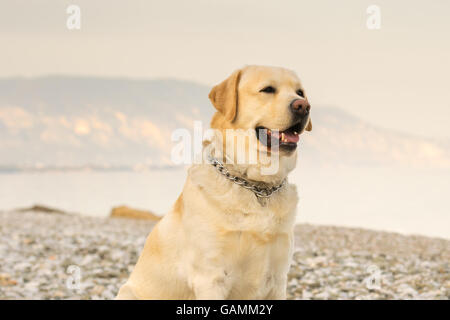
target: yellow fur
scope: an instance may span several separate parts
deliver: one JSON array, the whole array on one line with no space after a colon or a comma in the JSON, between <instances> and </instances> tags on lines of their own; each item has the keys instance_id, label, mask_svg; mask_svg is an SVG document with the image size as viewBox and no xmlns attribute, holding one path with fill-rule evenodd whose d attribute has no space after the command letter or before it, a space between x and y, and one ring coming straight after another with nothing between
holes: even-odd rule
<instances>
[{"instance_id":1,"label":"yellow fur","mask_svg":"<svg viewBox=\"0 0 450 320\"><path fill-rule=\"evenodd\" d=\"M298 198L295 185L288 184L261 204L253 193L227 180L208 164L197 164L190 167L185 185L171 212L167 213L150 234L142 253L130 277L120 290L117 299L284 299L286 295L286 280L293 248L293 229ZM223 130L228 128L253 129L259 124L269 128L286 128L292 120L288 107L290 101L295 98L295 90L302 87L297 77L292 71L280 68L255 66L249 66L233 73L231 77L212 89L210 98L217 111L211 122L212 128ZM280 154L280 167L273 175L261 175L261 163L236 165L230 164L226 167L232 172L256 181L275 183L282 181L295 166L297 153ZM265 85L275 85L280 92L276 95L271 96L256 93ZM213 139L210 143L214 146L218 142ZM258 144L258 149L264 148Z\"/></svg>"}]
</instances>

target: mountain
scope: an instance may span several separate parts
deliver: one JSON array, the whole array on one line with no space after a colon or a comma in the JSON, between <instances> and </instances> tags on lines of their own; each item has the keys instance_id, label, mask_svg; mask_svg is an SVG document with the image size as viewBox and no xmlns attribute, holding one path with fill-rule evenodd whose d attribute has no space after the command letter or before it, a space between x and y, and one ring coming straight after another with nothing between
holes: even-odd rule
<instances>
[{"instance_id":1,"label":"mountain","mask_svg":"<svg viewBox=\"0 0 450 320\"><path fill-rule=\"evenodd\" d=\"M194 120L201 120L205 130L214 111L207 97L210 88L196 83L169 79L151 80L110 79L85 77L50 76L30 79L19 78L0 79L0 166L5 168L22 167L75 167L88 165L100 168L117 167L138 167L171 165L170 155L174 142L170 139L175 128L192 129ZM302 136L299 150L302 161L328 166L345 165L390 165L436 167L450 167L450 144L382 129L365 122L335 107L315 105L312 112L313 131Z\"/></svg>"}]
</instances>

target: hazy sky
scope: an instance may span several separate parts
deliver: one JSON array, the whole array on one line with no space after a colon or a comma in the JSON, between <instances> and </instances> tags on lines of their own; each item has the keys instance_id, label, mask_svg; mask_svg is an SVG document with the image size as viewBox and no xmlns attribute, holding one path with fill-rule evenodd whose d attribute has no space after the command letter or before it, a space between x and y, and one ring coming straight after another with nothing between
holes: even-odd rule
<instances>
[{"instance_id":1,"label":"hazy sky","mask_svg":"<svg viewBox=\"0 0 450 320\"><path fill-rule=\"evenodd\" d=\"M1 0L0 5L0 77L17 76L37 76L51 74L71 74L141 78L172 77L191 80L209 85L219 82L235 69L246 64L263 64L283 66L293 69L300 75L313 106L323 104L339 106L375 124L401 131L438 138L450 138L450 18L450 0L416 1L318 0L314 1L218 0L165 1L59 0ZM81 30L69 31L66 26L68 4L78 4L81 8ZM375 4L381 8L381 30L368 30L366 26L367 6Z\"/></svg>"}]
</instances>

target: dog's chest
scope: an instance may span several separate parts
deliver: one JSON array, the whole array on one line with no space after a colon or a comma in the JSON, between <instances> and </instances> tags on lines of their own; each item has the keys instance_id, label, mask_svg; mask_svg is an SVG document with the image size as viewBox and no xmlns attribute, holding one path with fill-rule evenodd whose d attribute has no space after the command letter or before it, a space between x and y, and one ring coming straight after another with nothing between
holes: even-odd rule
<instances>
[{"instance_id":1,"label":"dog's chest","mask_svg":"<svg viewBox=\"0 0 450 320\"><path fill-rule=\"evenodd\" d=\"M292 237L287 233L281 234L268 234L252 232L234 232L227 236L226 245L222 250L223 257L224 269L227 279L231 286L230 295L229 299L240 299L244 298L261 299L265 298L282 282L288 271L291 251L291 241Z\"/></svg>"}]
</instances>

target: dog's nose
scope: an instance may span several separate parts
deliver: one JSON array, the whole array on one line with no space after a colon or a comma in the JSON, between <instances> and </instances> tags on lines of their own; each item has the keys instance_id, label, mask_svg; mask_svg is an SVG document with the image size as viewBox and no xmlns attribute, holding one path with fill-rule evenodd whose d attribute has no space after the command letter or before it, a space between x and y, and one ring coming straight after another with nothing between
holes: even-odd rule
<instances>
[{"instance_id":1,"label":"dog's nose","mask_svg":"<svg viewBox=\"0 0 450 320\"><path fill-rule=\"evenodd\" d=\"M303 117L308 115L311 107L307 100L303 99L296 99L291 102L290 107L293 113L298 116Z\"/></svg>"}]
</instances>

